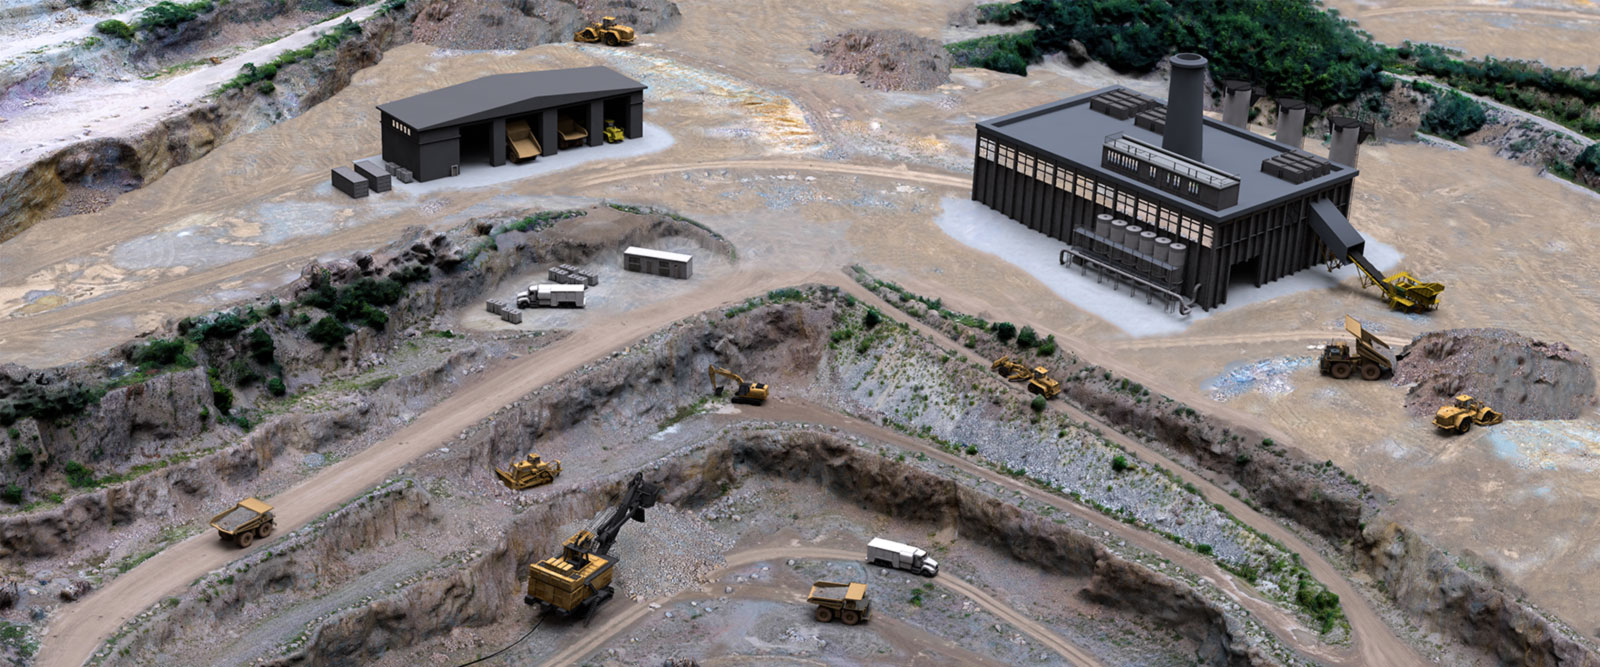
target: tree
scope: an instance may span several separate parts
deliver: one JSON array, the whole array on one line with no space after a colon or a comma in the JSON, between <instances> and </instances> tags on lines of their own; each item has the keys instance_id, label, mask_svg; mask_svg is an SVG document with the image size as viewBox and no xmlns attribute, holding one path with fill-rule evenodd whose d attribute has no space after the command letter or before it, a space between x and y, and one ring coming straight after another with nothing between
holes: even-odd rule
<instances>
[{"instance_id":1,"label":"tree","mask_svg":"<svg viewBox=\"0 0 1600 667\"><path fill-rule=\"evenodd\" d=\"M321 344L326 348L343 345L345 339L352 331L332 316L325 316L309 328L306 335L313 341Z\"/></svg>"},{"instance_id":2,"label":"tree","mask_svg":"<svg viewBox=\"0 0 1600 667\"><path fill-rule=\"evenodd\" d=\"M1487 119L1486 111L1478 102L1458 92L1452 91L1436 97L1433 105L1421 119L1421 129L1425 132L1453 140L1476 131L1482 127Z\"/></svg>"},{"instance_id":3,"label":"tree","mask_svg":"<svg viewBox=\"0 0 1600 667\"><path fill-rule=\"evenodd\" d=\"M994 329L997 339L1002 342L1007 342L1016 336L1017 330L1015 326L1008 322L999 322L994 325Z\"/></svg>"}]
</instances>

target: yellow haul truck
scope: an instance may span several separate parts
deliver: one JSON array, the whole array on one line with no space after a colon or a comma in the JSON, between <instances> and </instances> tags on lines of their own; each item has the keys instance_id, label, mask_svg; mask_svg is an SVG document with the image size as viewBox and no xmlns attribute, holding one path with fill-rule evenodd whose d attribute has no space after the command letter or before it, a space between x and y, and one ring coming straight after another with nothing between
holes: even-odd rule
<instances>
[{"instance_id":1,"label":"yellow haul truck","mask_svg":"<svg viewBox=\"0 0 1600 667\"><path fill-rule=\"evenodd\" d=\"M826 623L838 618L848 625L854 625L868 619L870 615L870 601L867 597L867 585L863 583L841 583L825 581L816 581L813 586L807 599L809 603L816 605L814 615L817 621Z\"/></svg>"},{"instance_id":2,"label":"yellow haul truck","mask_svg":"<svg viewBox=\"0 0 1600 667\"><path fill-rule=\"evenodd\" d=\"M256 538L264 538L270 535L275 527L275 517L273 513L273 507L254 497L250 497L240 501L233 507L213 517L210 522L211 526L217 530L221 539L234 542L241 548L250 546Z\"/></svg>"},{"instance_id":3,"label":"yellow haul truck","mask_svg":"<svg viewBox=\"0 0 1600 667\"><path fill-rule=\"evenodd\" d=\"M592 529L581 530L563 542L562 554L529 565L528 589L523 601L530 606L537 605L545 612L553 612L588 619L596 608L613 597L614 591L611 584L618 561L608 553L623 525L630 519L640 522L645 520L644 510L655 504L660 488L643 480L642 473L636 473L630 482L622 500L611 515Z\"/></svg>"}]
</instances>

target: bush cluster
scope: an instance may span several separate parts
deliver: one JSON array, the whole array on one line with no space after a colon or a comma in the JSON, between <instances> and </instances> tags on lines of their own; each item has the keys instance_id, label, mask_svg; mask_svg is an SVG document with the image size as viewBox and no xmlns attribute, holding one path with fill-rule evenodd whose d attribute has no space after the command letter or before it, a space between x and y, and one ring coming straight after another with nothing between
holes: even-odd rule
<instances>
[{"instance_id":1,"label":"bush cluster","mask_svg":"<svg viewBox=\"0 0 1600 667\"><path fill-rule=\"evenodd\" d=\"M51 421L79 414L99 400L102 392L73 383L46 385L26 384L10 398L0 401L0 426L9 426L21 419L34 418L43 421Z\"/></svg>"},{"instance_id":2,"label":"bush cluster","mask_svg":"<svg viewBox=\"0 0 1600 667\"><path fill-rule=\"evenodd\" d=\"M1043 54L1064 51L1073 39L1083 44L1091 57L1121 72L1142 73L1152 70L1168 53L1189 51L1208 56L1215 78L1238 78L1257 82L1275 95L1291 96L1325 104L1353 99L1361 92L1379 88L1386 53L1380 46L1310 0L1275 0L1265 9L1261 0L1022 0L1006 10L980 10L980 18L1027 19L1039 26L1035 30L1017 35L986 37L948 45L957 63L1020 74Z\"/></svg>"},{"instance_id":3,"label":"bush cluster","mask_svg":"<svg viewBox=\"0 0 1600 667\"><path fill-rule=\"evenodd\" d=\"M124 22L116 19L110 19L99 22L95 26L95 30L102 34L126 40L131 40L135 35L135 29Z\"/></svg>"},{"instance_id":4,"label":"bush cluster","mask_svg":"<svg viewBox=\"0 0 1600 667\"><path fill-rule=\"evenodd\" d=\"M138 22L139 28L160 28L173 27L185 22L193 20L201 13L214 9L214 4L209 0L198 0L194 2L180 4L167 0L161 1L144 9Z\"/></svg>"},{"instance_id":5,"label":"bush cluster","mask_svg":"<svg viewBox=\"0 0 1600 667\"><path fill-rule=\"evenodd\" d=\"M351 36L361 34L361 29L359 25L347 18L330 31L319 36L305 47L284 51L267 64L259 66L249 62L242 67L240 73L222 85L218 92L241 88L274 78L281 68L310 58L323 51L332 49ZM257 88L264 94L270 94L273 89L265 86Z\"/></svg>"},{"instance_id":6,"label":"bush cluster","mask_svg":"<svg viewBox=\"0 0 1600 667\"><path fill-rule=\"evenodd\" d=\"M1536 62L1487 58L1480 60L1459 60L1441 47L1407 43L1392 51L1393 66L1436 77L1458 89L1549 118L1590 137L1600 138L1600 99L1600 72L1589 73L1579 68L1555 69Z\"/></svg>"},{"instance_id":7,"label":"bush cluster","mask_svg":"<svg viewBox=\"0 0 1600 667\"><path fill-rule=\"evenodd\" d=\"M1457 92L1451 91L1435 97L1434 103L1421 120L1422 131L1452 140L1456 140L1481 128L1487 120L1486 111L1480 103Z\"/></svg>"}]
</instances>

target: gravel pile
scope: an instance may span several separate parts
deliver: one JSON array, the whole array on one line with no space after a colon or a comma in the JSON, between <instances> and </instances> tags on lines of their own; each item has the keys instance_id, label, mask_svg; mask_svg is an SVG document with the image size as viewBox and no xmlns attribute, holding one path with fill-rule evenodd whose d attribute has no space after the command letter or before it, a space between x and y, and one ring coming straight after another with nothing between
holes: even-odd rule
<instances>
[{"instance_id":1,"label":"gravel pile","mask_svg":"<svg viewBox=\"0 0 1600 667\"><path fill-rule=\"evenodd\" d=\"M890 91L933 89L950 81L950 55L938 41L917 36L905 30L852 30L814 44L810 50L824 57L818 69L835 74L851 74L857 76L862 84L875 89Z\"/></svg>"},{"instance_id":2,"label":"gravel pile","mask_svg":"<svg viewBox=\"0 0 1600 667\"><path fill-rule=\"evenodd\" d=\"M658 504L646 511L645 523L630 522L623 527L611 551L623 564L615 578L618 594L642 601L664 598L700 585L709 573L722 566L724 553L733 547L733 538L719 534L707 523L694 514L669 505ZM587 523L583 525L574 524L563 528L562 535L587 527ZM602 516L610 514L609 508Z\"/></svg>"},{"instance_id":3,"label":"gravel pile","mask_svg":"<svg viewBox=\"0 0 1600 667\"><path fill-rule=\"evenodd\" d=\"M1406 408L1417 416L1430 416L1455 395L1465 393L1486 401L1493 409L1503 412L1507 419L1575 419L1596 404L1596 383L1589 358L1563 343L1537 341L1510 330L1487 328L1437 331L1421 335L1397 355L1396 376L1398 384L1417 383L1407 394Z\"/></svg>"}]
</instances>

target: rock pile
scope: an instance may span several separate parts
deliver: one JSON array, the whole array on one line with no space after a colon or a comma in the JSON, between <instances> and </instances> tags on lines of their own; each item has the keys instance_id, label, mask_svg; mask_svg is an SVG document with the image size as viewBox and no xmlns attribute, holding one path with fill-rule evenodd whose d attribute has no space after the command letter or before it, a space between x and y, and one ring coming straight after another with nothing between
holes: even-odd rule
<instances>
[{"instance_id":1,"label":"rock pile","mask_svg":"<svg viewBox=\"0 0 1600 667\"><path fill-rule=\"evenodd\" d=\"M1464 393L1482 399L1509 419L1574 419L1596 404L1596 381L1588 357L1560 342L1537 341L1503 328L1446 330L1426 333L1407 345L1397 356L1396 377L1399 384L1416 383L1406 397L1407 410L1419 416L1429 416L1456 395Z\"/></svg>"},{"instance_id":2,"label":"rock pile","mask_svg":"<svg viewBox=\"0 0 1600 667\"><path fill-rule=\"evenodd\" d=\"M941 44L934 40L917 36L905 30L852 30L813 45L810 50L824 57L818 68L828 73L856 75L863 85L880 90L926 90L938 87L950 80L950 56Z\"/></svg>"}]
</instances>

